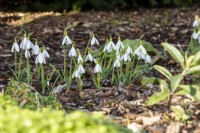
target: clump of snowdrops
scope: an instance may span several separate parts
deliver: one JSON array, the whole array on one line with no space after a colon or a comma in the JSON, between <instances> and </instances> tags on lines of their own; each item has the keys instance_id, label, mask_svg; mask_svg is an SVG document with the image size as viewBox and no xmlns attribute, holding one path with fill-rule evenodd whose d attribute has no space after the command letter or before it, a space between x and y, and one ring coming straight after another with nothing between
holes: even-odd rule
<instances>
[{"instance_id":1,"label":"clump of snowdrops","mask_svg":"<svg viewBox=\"0 0 200 133\"><path fill-rule=\"evenodd\" d=\"M36 41L33 43L30 38L32 34L27 34L26 31L19 46L16 37L10 52L15 52L15 67L13 71L16 81L23 81L30 85L31 85L33 80L32 75L36 75L37 79L41 86L43 94L45 93L51 79L55 72L57 75L56 81L60 80L66 83L68 90L74 82L76 83L79 89L82 90L87 77L84 75L89 74L92 78L93 82L97 89L100 89L103 84L103 80L108 80L111 85L126 85L132 83L134 79L145 72L153 62L150 56L147 51L153 52L155 56L157 52L150 44L140 39L132 40L126 39L122 42L120 35L116 34L118 38L116 45L111 37L106 40L105 44L101 45L94 34L90 32L90 37L85 49L80 50L76 48L76 43L69 37L67 29L64 30L63 39L61 44L63 55L63 66L62 70L58 69L56 65L50 64L53 73L47 74L51 76L45 76L46 59L50 57L44 46L40 46L37 39L31 38ZM30 58L34 58L36 64L32 66L30 62ZM89 48L93 45L97 45L98 49ZM23 67L23 63L24 59L26 61L26 65L27 66ZM36 73L30 70L36 68Z\"/></svg>"}]
</instances>

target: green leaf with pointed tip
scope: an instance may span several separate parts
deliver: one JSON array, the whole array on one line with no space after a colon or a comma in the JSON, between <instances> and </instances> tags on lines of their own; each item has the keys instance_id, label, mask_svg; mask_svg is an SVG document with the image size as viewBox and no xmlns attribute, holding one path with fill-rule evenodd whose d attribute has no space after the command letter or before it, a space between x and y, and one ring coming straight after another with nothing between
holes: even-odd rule
<instances>
[{"instance_id":1,"label":"green leaf with pointed tip","mask_svg":"<svg viewBox=\"0 0 200 133\"><path fill-rule=\"evenodd\" d=\"M167 78L170 80L171 80L173 76L172 75L167 69L163 67L158 65L154 65L154 68L162 74Z\"/></svg>"},{"instance_id":2,"label":"green leaf with pointed tip","mask_svg":"<svg viewBox=\"0 0 200 133\"><path fill-rule=\"evenodd\" d=\"M191 74L196 72L200 72L200 65L196 65L198 66L194 66L190 68L186 71L186 74Z\"/></svg>"},{"instance_id":3,"label":"green leaf with pointed tip","mask_svg":"<svg viewBox=\"0 0 200 133\"><path fill-rule=\"evenodd\" d=\"M159 80L155 77L149 77L143 76L141 82L142 85L145 86L148 84L152 84L152 85Z\"/></svg>"},{"instance_id":4,"label":"green leaf with pointed tip","mask_svg":"<svg viewBox=\"0 0 200 133\"><path fill-rule=\"evenodd\" d=\"M183 75L182 74L178 74L178 75L173 76L170 83L171 91L174 92L175 92L183 77Z\"/></svg>"},{"instance_id":5,"label":"green leaf with pointed tip","mask_svg":"<svg viewBox=\"0 0 200 133\"><path fill-rule=\"evenodd\" d=\"M167 98L170 94L169 90L165 89L164 91L158 92L154 94L148 99L147 104L149 106L151 106L160 102L167 99Z\"/></svg>"},{"instance_id":6,"label":"green leaf with pointed tip","mask_svg":"<svg viewBox=\"0 0 200 133\"><path fill-rule=\"evenodd\" d=\"M185 112L185 111L181 106L177 105L176 106L172 106L170 107L171 109L176 115L179 119L180 120L184 121L190 118L191 118L191 116L192 114L188 112Z\"/></svg>"},{"instance_id":7,"label":"green leaf with pointed tip","mask_svg":"<svg viewBox=\"0 0 200 133\"><path fill-rule=\"evenodd\" d=\"M184 69L185 65L184 67L184 58L178 49L174 47L174 46L167 43L162 43L162 45L168 52L172 57L173 58L178 62L179 62L182 68Z\"/></svg>"},{"instance_id":8,"label":"green leaf with pointed tip","mask_svg":"<svg viewBox=\"0 0 200 133\"><path fill-rule=\"evenodd\" d=\"M200 102L200 86L198 85L179 85L178 87L182 89L174 94L177 95L192 95L190 96L194 97L195 100L199 102Z\"/></svg>"}]
</instances>

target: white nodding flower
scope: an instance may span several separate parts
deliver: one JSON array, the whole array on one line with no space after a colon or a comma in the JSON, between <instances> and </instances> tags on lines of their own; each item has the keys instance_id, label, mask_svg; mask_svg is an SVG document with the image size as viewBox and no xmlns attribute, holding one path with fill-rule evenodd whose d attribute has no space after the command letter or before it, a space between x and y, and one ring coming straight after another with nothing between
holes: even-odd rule
<instances>
[{"instance_id":1,"label":"white nodding flower","mask_svg":"<svg viewBox=\"0 0 200 133\"><path fill-rule=\"evenodd\" d=\"M152 62L151 57L147 54L146 54L144 59L146 63L151 63Z\"/></svg>"},{"instance_id":2,"label":"white nodding flower","mask_svg":"<svg viewBox=\"0 0 200 133\"><path fill-rule=\"evenodd\" d=\"M120 60L118 59L116 59L114 63L114 67L119 68L120 66Z\"/></svg>"},{"instance_id":3,"label":"white nodding flower","mask_svg":"<svg viewBox=\"0 0 200 133\"><path fill-rule=\"evenodd\" d=\"M13 44L12 49L11 47L11 52L17 51L15 52L20 52L20 49L18 43L15 41Z\"/></svg>"},{"instance_id":4,"label":"white nodding flower","mask_svg":"<svg viewBox=\"0 0 200 133\"><path fill-rule=\"evenodd\" d=\"M25 58L30 58L30 53L28 49L26 49L25 52Z\"/></svg>"},{"instance_id":5,"label":"white nodding flower","mask_svg":"<svg viewBox=\"0 0 200 133\"><path fill-rule=\"evenodd\" d=\"M62 45L67 44L68 45L72 44L72 42L68 35L65 35L64 39L63 37Z\"/></svg>"},{"instance_id":6,"label":"white nodding flower","mask_svg":"<svg viewBox=\"0 0 200 133\"><path fill-rule=\"evenodd\" d=\"M24 45L23 50L32 48L33 50L34 48L34 46L32 42L28 39L26 44Z\"/></svg>"},{"instance_id":7,"label":"white nodding flower","mask_svg":"<svg viewBox=\"0 0 200 133\"><path fill-rule=\"evenodd\" d=\"M115 45L112 41L112 40L105 46L103 51L106 52L107 51L109 53L113 51L111 50L117 50L116 46Z\"/></svg>"},{"instance_id":8,"label":"white nodding flower","mask_svg":"<svg viewBox=\"0 0 200 133\"><path fill-rule=\"evenodd\" d=\"M77 70L79 73L80 74L86 73L85 72L85 70L83 66L81 65L80 64Z\"/></svg>"},{"instance_id":9,"label":"white nodding flower","mask_svg":"<svg viewBox=\"0 0 200 133\"><path fill-rule=\"evenodd\" d=\"M37 56L35 62L35 64L39 64L37 63L42 64L46 64L46 61L44 56L43 53L40 52Z\"/></svg>"},{"instance_id":10,"label":"white nodding flower","mask_svg":"<svg viewBox=\"0 0 200 133\"><path fill-rule=\"evenodd\" d=\"M81 54L79 54L78 59L78 63L83 63L83 60Z\"/></svg>"},{"instance_id":11,"label":"white nodding flower","mask_svg":"<svg viewBox=\"0 0 200 133\"><path fill-rule=\"evenodd\" d=\"M146 49L141 45L134 51L134 55L137 55L139 60L140 59L142 59L140 58L144 59L146 54L147 54Z\"/></svg>"},{"instance_id":12,"label":"white nodding flower","mask_svg":"<svg viewBox=\"0 0 200 133\"><path fill-rule=\"evenodd\" d=\"M80 78L80 74L78 70L76 70L72 75L73 80L75 78Z\"/></svg>"},{"instance_id":13,"label":"white nodding flower","mask_svg":"<svg viewBox=\"0 0 200 133\"><path fill-rule=\"evenodd\" d=\"M46 58L50 58L49 54L44 48L42 52L42 53L45 59Z\"/></svg>"},{"instance_id":14,"label":"white nodding flower","mask_svg":"<svg viewBox=\"0 0 200 133\"><path fill-rule=\"evenodd\" d=\"M26 46L28 40L25 36L20 44L20 48L23 49L24 49L25 45Z\"/></svg>"},{"instance_id":15,"label":"white nodding flower","mask_svg":"<svg viewBox=\"0 0 200 133\"><path fill-rule=\"evenodd\" d=\"M91 62L95 61L94 60L94 59L90 53L88 53L88 55L86 57L85 62L87 62L89 60Z\"/></svg>"},{"instance_id":16,"label":"white nodding flower","mask_svg":"<svg viewBox=\"0 0 200 133\"><path fill-rule=\"evenodd\" d=\"M197 19L195 19L193 23L193 27L198 27L199 25L199 23Z\"/></svg>"},{"instance_id":17,"label":"white nodding flower","mask_svg":"<svg viewBox=\"0 0 200 133\"><path fill-rule=\"evenodd\" d=\"M133 53L132 48L128 46L126 50L127 55L128 54L132 54Z\"/></svg>"},{"instance_id":18,"label":"white nodding flower","mask_svg":"<svg viewBox=\"0 0 200 133\"><path fill-rule=\"evenodd\" d=\"M94 36L93 34L91 41L91 45L97 44L98 46L99 44L98 40L94 37Z\"/></svg>"},{"instance_id":19,"label":"white nodding flower","mask_svg":"<svg viewBox=\"0 0 200 133\"><path fill-rule=\"evenodd\" d=\"M192 38L196 40L196 38L197 40L199 36L199 32L194 32L193 31Z\"/></svg>"},{"instance_id":20,"label":"white nodding flower","mask_svg":"<svg viewBox=\"0 0 200 133\"><path fill-rule=\"evenodd\" d=\"M94 73L102 73L102 68L101 67L97 62L96 65L94 69Z\"/></svg>"},{"instance_id":21,"label":"white nodding flower","mask_svg":"<svg viewBox=\"0 0 200 133\"><path fill-rule=\"evenodd\" d=\"M122 56L120 60L122 60L126 62L129 61L131 61L131 59L128 53L126 53L123 55Z\"/></svg>"},{"instance_id":22,"label":"white nodding flower","mask_svg":"<svg viewBox=\"0 0 200 133\"><path fill-rule=\"evenodd\" d=\"M33 49L33 53L34 55L38 55L39 53L40 48L39 47L36 43Z\"/></svg>"},{"instance_id":23,"label":"white nodding flower","mask_svg":"<svg viewBox=\"0 0 200 133\"><path fill-rule=\"evenodd\" d=\"M116 48L117 50L122 49L124 49L124 45L121 41L120 38L116 44Z\"/></svg>"},{"instance_id":24,"label":"white nodding flower","mask_svg":"<svg viewBox=\"0 0 200 133\"><path fill-rule=\"evenodd\" d=\"M77 57L77 53L74 47L73 45L69 52L68 56L71 57Z\"/></svg>"}]
</instances>

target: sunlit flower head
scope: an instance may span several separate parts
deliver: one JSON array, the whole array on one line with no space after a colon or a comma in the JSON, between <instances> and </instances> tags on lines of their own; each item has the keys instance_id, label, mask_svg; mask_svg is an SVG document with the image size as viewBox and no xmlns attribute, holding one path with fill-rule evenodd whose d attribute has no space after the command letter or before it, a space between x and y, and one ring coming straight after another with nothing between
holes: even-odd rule
<instances>
[{"instance_id":1,"label":"sunlit flower head","mask_svg":"<svg viewBox=\"0 0 200 133\"><path fill-rule=\"evenodd\" d=\"M72 44L72 42L68 35L66 34L64 38L63 37L62 45L67 44L68 45Z\"/></svg>"},{"instance_id":2,"label":"sunlit flower head","mask_svg":"<svg viewBox=\"0 0 200 133\"><path fill-rule=\"evenodd\" d=\"M196 40L196 38L197 40L199 36L199 32L194 32L193 31L192 38Z\"/></svg>"},{"instance_id":3,"label":"sunlit flower head","mask_svg":"<svg viewBox=\"0 0 200 133\"><path fill-rule=\"evenodd\" d=\"M50 58L49 54L44 48L42 52L42 53L45 59L46 58Z\"/></svg>"},{"instance_id":4,"label":"sunlit flower head","mask_svg":"<svg viewBox=\"0 0 200 133\"><path fill-rule=\"evenodd\" d=\"M33 50L32 50L34 55L38 55L39 53L40 48L39 47L36 43Z\"/></svg>"},{"instance_id":5,"label":"sunlit flower head","mask_svg":"<svg viewBox=\"0 0 200 133\"><path fill-rule=\"evenodd\" d=\"M80 74L78 70L74 71L74 73L72 75L73 80L75 78L80 78Z\"/></svg>"},{"instance_id":6,"label":"sunlit flower head","mask_svg":"<svg viewBox=\"0 0 200 133\"><path fill-rule=\"evenodd\" d=\"M83 61L81 54L79 54L78 59L78 63L82 63Z\"/></svg>"},{"instance_id":7,"label":"sunlit flower head","mask_svg":"<svg viewBox=\"0 0 200 133\"><path fill-rule=\"evenodd\" d=\"M69 52L68 56L71 57L77 57L77 53L75 48L74 47L73 45Z\"/></svg>"},{"instance_id":8,"label":"sunlit flower head","mask_svg":"<svg viewBox=\"0 0 200 133\"><path fill-rule=\"evenodd\" d=\"M96 65L94 69L94 73L102 73L102 68L101 67L97 62Z\"/></svg>"},{"instance_id":9,"label":"sunlit flower head","mask_svg":"<svg viewBox=\"0 0 200 133\"><path fill-rule=\"evenodd\" d=\"M25 36L20 44L20 48L23 49L24 49L27 43L28 40Z\"/></svg>"},{"instance_id":10,"label":"sunlit flower head","mask_svg":"<svg viewBox=\"0 0 200 133\"><path fill-rule=\"evenodd\" d=\"M132 54L133 53L132 48L128 46L126 50L127 55L128 54Z\"/></svg>"},{"instance_id":11,"label":"sunlit flower head","mask_svg":"<svg viewBox=\"0 0 200 133\"><path fill-rule=\"evenodd\" d=\"M92 45L96 44L99 45L99 44L98 40L93 36L95 35L92 35L91 44Z\"/></svg>"},{"instance_id":12,"label":"sunlit flower head","mask_svg":"<svg viewBox=\"0 0 200 133\"><path fill-rule=\"evenodd\" d=\"M152 62L151 58L147 53L144 59L146 63L151 63Z\"/></svg>"},{"instance_id":13,"label":"sunlit flower head","mask_svg":"<svg viewBox=\"0 0 200 133\"><path fill-rule=\"evenodd\" d=\"M17 51L15 52L20 52L20 49L18 43L15 41L13 44L12 49L11 47L11 52Z\"/></svg>"}]
</instances>

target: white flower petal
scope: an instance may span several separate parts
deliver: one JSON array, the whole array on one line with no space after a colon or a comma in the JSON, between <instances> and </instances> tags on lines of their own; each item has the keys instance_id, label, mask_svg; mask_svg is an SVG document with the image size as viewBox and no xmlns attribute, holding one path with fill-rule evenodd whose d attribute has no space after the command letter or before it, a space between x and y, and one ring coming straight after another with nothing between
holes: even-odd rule
<instances>
[{"instance_id":1,"label":"white flower petal","mask_svg":"<svg viewBox=\"0 0 200 133\"><path fill-rule=\"evenodd\" d=\"M102 73L102 69L100 65L98 64L97 63L94 69L94 73Z\"/></svg>"},{"instance_id":2,"label":"white flower petal","mask_svg":"<svg viewBox=\"0 0 200 133\"><path fill-rule=\"evenodd\" d=\"M199 25L199 23L197 19L195 19L195 21L193 23L193 27L198 27Z\"/></svg>"},{"instance_id":3,"label":"white flower petal","mask_svg":"<svg viewBox=\"0 0 200 133\"><path fill-rule=\"evenodd\" d=\"M71 57L77 57L77 53L74 47L72 47L69 52L68 56Z\"/></svg>"},{"instance_id":4,"label":"white flower petal","mask_svg":"<svg viewBox=\"0 0 200 133\"><path fill-rule=\"evenodd\" d=\"M30 58L30 53L28 49L26 49L25 52L25 58Z\"/></svg>"}]
</instances>

